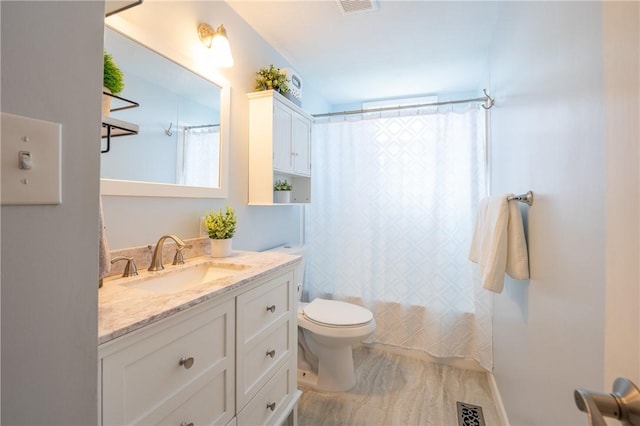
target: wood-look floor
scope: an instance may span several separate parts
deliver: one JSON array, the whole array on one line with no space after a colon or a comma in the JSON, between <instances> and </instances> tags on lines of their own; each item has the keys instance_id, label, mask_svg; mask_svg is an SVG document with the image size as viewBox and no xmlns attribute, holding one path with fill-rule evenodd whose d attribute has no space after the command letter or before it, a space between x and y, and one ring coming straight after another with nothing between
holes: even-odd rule
<instances>
[{"instance_id":1,"label":"wood-look floor","mask_svg":"<svg viewBox=\"0 0 640 426\"><path fill-rule=\"evenodd\" d=\"M358 383L350 391L332 393L315 391L301 387L303 394L298 405L298 422L300 426L344 425L383 425L388 426L413 425L458 426L456 401L464 402L482 407L486 426L500 425L499 418L492 396L487 373L447 366L374 348L359 347L354 349L354 361Z\"/></svg>"}]
</instances>

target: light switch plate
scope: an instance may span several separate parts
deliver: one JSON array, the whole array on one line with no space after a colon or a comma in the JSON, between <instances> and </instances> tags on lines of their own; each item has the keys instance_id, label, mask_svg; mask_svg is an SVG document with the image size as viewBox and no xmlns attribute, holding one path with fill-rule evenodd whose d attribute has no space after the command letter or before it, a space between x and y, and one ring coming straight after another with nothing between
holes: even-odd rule
<instances>
[{"instance_id":1,"label":"light switch plate","mask_svg":"<svg viewBox=\"0 0 640 426\"><path fill-rule=\"evenodd\" d=\"M31 118L2 112L0 126L1 130L0 145L1 190L0 197L2 205L30 205L61 204L61 124ZM25 168L25 152L28 154L30 168Z\"/></svg>"}]
</instances>

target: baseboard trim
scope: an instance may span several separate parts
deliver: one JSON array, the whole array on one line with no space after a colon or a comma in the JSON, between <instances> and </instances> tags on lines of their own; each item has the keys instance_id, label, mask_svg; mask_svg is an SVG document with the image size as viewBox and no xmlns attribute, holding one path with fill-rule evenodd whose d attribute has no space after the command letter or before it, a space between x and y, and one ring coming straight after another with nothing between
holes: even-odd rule
<instances>
[{"instance_id":1,"label":"baseboard trim","mask_svg":"<svg viewBox=\"0 0 640 426\"><path fill-rule=\"evenodd\" d=\"M501 425L508 426L510 425L508 419L506 411L504 407L494 374L491 372L487 372L488 379L496 409L497 410Z\"/></svg>"}]
</instances>

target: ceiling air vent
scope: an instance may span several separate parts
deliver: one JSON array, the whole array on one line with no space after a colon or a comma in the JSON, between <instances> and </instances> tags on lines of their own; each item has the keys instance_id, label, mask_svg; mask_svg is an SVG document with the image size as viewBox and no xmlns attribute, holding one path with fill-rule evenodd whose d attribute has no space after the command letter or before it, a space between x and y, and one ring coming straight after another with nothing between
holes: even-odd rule
<instances>
[{"instance_id":1,"label":"ceiling air vent","mask_svg":"<svg viewBox=\"0 0 640 426\"><path fill-rule=\"evenodd\" d=\"M362 12L376 10L378 9L377 1L373 0L337 0L338 5L340 10L342 14L350 14L358 12Z\"/></svg>"}]
</instances>

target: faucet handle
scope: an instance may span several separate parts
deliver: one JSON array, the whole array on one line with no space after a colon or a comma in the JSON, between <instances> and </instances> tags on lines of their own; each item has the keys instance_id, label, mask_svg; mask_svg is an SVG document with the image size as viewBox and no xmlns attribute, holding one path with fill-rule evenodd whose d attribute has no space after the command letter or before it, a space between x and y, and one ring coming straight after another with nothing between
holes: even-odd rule
<instances>
[{"instance_id":1,"label":"faucet handle","mask_svg":"<svg viewBox=\"0 0 640 426\"><path fill-rule=\"evenodd\" d=\"M138 275L137 268L135 264L134 259L133 257L129 257L119 256L117 257L116 257L111 260L111 264L113 264L119 261L125 260L127 263L124 269L122 277L126 277L136 276Z\"/></svg>"},{"instance_id":2,"label":"faucet handle","mask_svg":"<svg viewBox=\"0 0 640 426\"><path fill-rule=\"evenodd\" d=\"M173 260L172 265L180 265L185 263L184 256L182 252L183 248L191 249L193 245L184 245L182 246L178 245L176 249L176 252Z\"/></svg>"}]
</instances>

